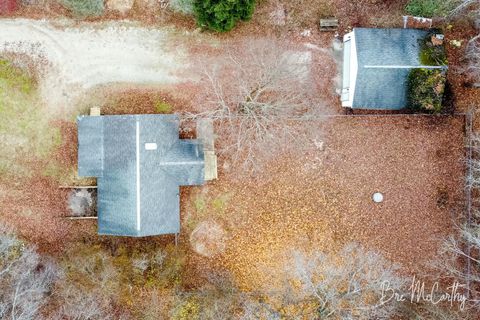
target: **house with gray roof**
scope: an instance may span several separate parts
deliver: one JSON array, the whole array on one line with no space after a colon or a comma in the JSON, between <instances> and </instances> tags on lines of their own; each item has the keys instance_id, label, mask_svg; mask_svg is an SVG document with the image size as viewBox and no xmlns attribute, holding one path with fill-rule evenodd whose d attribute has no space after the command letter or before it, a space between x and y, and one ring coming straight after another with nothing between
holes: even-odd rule
<instances>
[{"instance_id":1,"label":"house with gray roof","mask_svg":"<svg viewBox=\"0 0 480 320\"><path fill-rule=\"evenodd\" d=\"M204 181L204 156L203 147L199 140L179 139L179 118L175 115L113 115L111 116L81 116L77 118L78 130L78 172L81 177L97 177L98 195L97 203L98 221L98 233L104 235L128 236L137 237L180 233L180 211L179 186L203 185Z\"/></svg>"},{"instance_id":2,"label":"house with gray roof","mask_svg":"<svg viewBox=\"0 0 480 320\"><path fill-rule=\"evenodd\" d=\"M428 35L428 31L413 29L386 29L357 28L344 36L343 66L341 100L343 107L355 109L398 110L407 107L407 81L410 71L415 68L445 68L445 66L425 66L420 62L421 42Z\"/></svg>"}]
</instances>

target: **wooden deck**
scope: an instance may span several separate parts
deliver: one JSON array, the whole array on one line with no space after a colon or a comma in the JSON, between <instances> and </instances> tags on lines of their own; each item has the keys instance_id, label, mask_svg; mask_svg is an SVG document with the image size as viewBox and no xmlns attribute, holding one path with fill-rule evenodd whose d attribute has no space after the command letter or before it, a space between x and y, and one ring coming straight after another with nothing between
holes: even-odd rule
<instances>
[{"instance_id":1,"label":"wooden deck","mask_svg":"<svg viewBox=\"0 0 480 320\"><path fill-rule=\"evenodd\" d=\"M215 153L214 140L215 136L214 135L213 120L202 119L197 122L197 138L201 140L203 144L204 148L205 164L205 180L207 181L214 180L218 178L217 164L217 157Z\"/></svg>"}]
</instances>

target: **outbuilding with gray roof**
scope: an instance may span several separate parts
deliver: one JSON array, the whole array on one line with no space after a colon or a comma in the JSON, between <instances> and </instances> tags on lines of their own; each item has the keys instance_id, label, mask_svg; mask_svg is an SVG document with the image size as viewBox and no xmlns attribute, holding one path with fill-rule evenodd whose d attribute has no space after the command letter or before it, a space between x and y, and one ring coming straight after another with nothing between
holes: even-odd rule
<instances>
[{"instance_id":1,"label":"outbuilding with gray roof","mask_svg":"<svg viewBox=\"0 0 480 320\"><path fill-rule=\"evenodd\" d=\"M407 107L407 79L411 70L417 68L427 68L444 69L446 66L425 66L420 62L421 42L428 35L429 31L414 29L390 29L357 28L344 36L344 54L343 61L342 90L341 94L342 106L357 109L398 110Z\"/></svg>"}]
</instances>

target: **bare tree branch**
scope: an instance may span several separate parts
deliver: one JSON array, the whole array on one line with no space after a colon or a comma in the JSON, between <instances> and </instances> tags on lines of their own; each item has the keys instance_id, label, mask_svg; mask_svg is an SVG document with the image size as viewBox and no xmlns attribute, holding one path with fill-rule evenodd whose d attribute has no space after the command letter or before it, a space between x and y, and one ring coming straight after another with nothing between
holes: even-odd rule
<instances>
[{"instance_id":1,"label":"bare tree branch","mask_svg":"<svg viewBox=\"0 0 480 320\"><path fill-rule=\"evenodd\" d=\"M219 65L209 68L203 68L205 75L204 79L210 88L205 101L206 111L186 114L184 119L191 120L206 118L214 120L217 126L217 131L220 136L220 152L236 166L241 166L245 172L254 172L261 164L293 147L299 150L308 143L305 127L292 120L323 111L316 101L310 79L310 68L311 52L284 47L275 41L251 40L242 44L241 49L233 48L229 50L226 58L220 61ZM319 134L320 128L309 128L311 135Z\"/></svg>"},{"instance_id":2,"label":"bare tree branch","mask_svg":"<svg viewBox=\"0 0 480 320\"><path fill-rule=\"evenodd\" d=\"M40 258L33 247L26 246L9 230L3 227L0 231L0 319L20 320L41 319L39 311L47 302L47 297L58 272L54 264Z\"/></svg>"},{"instance_id":3,"label":"bare tree branch","mask_svg":"<svg viewBox=\"0 0 480 320\"><path fill-rule=\"evenodd\" d=\"M396 306L394 300L386 303L381 299L386 286L397 293L401 292L404 280L396 274L398 268L394 265L389 263L377 253L370 251L366 251L360 246L356 244L349 244L338 253L334 255L317 252L308 255L297 251L294 255L294 263L291 273L294 281L299 281L301 285L301 294L305 297L311 296L318 302L321 319L331 317L345 319L389 318L394 313Z\"/></svg>"}]
</instances>

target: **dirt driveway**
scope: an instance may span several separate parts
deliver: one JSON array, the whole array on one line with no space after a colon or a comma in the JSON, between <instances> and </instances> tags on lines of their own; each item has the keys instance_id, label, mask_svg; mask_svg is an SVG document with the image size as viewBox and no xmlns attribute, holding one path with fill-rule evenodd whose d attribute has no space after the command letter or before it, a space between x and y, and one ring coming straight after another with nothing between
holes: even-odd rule
<instances>
[{"instance_id":1,"label":"dirt driveway","mask_svg":"<svg viewBox=\"0 0 480 320\"><path fill-rule=\"evenodd\" d=\"M0 53L9 52L25 54L41 65L40 89L43 100L49 105L56 108L70 106L87 90L95 86L109 83L168 84L175 83L179 80L175 73L188 65L181 45L171 39L172 33L171 29L149 29L132 22L86 23L76 24L72 20L52 21L20 19L0 19Z\"/></svg>"}]
</instances>

